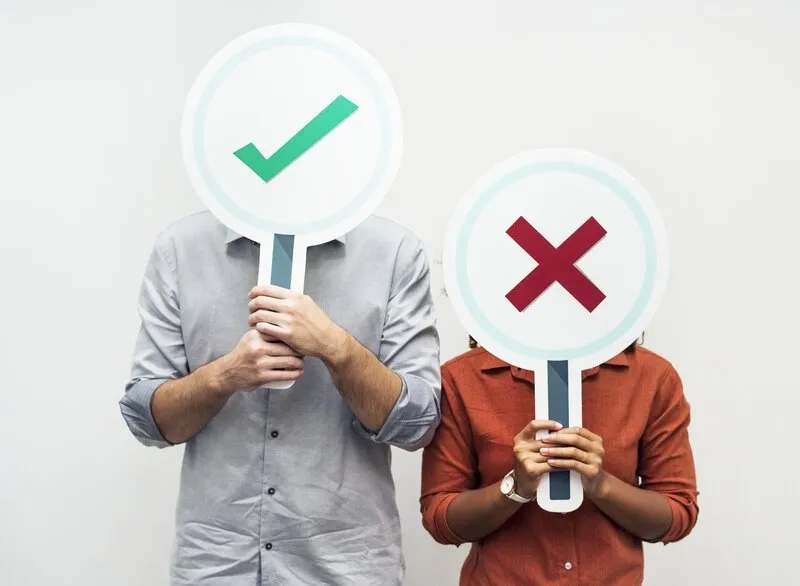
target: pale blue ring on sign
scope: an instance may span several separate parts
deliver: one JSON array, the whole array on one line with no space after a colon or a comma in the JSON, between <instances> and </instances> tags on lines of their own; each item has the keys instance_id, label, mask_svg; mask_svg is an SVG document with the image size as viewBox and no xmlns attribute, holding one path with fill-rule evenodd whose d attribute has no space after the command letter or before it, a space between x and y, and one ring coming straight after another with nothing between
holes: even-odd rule
<instances>
[{"instance_id":1,"label":"pale blue ring on sign","mask_svg":"<svg viewBox=\"0 0 800 586\"><path fill-rule=\"evenodd\" d=\"M363 205L364 201L369 199L387 168L391 141L389 114L379 86L376 81L362 65L350 55L336 46L317 39L298 37L265 40L251 46L232 57L216 72L204 89L199 99L194 124L194 152L199 171L207 186L218 202L231 214L254 228L266 233L303 235L324 230L343 221ZM330 217L302 224L287 224L268 221L253 214L240 206L227 195L216 180L208 164L204 145L205 139L205 119L208 106L222 82L240 65L248 59L267 50L289 46L311 47L326 53L350 66L374 95L381 126L381 145L379 157L372 175L366 185L356 197L337 213Z\"/></svg>"},{"instance_id":2,"label":"pale blue ring on sign","mask_svg":"<svg viewBox=\"0 0 800 586\"><path fill-rule=\"evenodd\" d=\"M593 354L614 343L633 326L645 310L655 286L658 260L655 237L648 218L640 203L627 187L603 171L583 164L565 161L537 163L524 166L509 173L483 191L467 214L457 241L455 257L457 279L462 297L473 318L484 331L512 351L533 358L547 361L576 359ZM525 344L503 332L489 320L480 307L472 293L467 272L467 249L478 218L494 196L514 183L531 175L550 172L561 172L577 174L596 181L610 190L627 205L639 225L645 244L645 273L639 293L629 312L614 329L594 341L578 347L563 349L543 349Z\"/></svg>"}]
</instances>

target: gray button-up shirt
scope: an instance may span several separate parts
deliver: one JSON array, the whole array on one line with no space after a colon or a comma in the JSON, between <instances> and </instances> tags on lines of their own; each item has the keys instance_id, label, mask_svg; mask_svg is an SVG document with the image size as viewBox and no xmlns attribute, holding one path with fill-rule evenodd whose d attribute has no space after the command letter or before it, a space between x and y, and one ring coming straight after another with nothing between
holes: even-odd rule
<instances>
[{"instance_id":1,"label":"gray button-up shirt","mask_svg":"<svg viewBox=\"0 0 800 586\"><path fill-rule=\"evenodd\" d=\"M260 390L236 393L206 427L186 443L176 517L176 539L172 570L173 586L332 585L401 585L404 572L400 527L390 468L390 445L413 451L424 446L431 438L440 417L439 347L426 256L417 237L389 220L371 217L342 239L308 249L306 291L325 312L404 379L403 391L382 429L374 435L362 427L336 389L323 363L307 357L304 375L288 390ZM183 376L231 351L248 328L248 291L256 284L259 248L229 231L206 211L178 222L159 236L146 269L139 304L141 322L130 381L119 405L131 432L145 445L168 447L150 412L152 395L163 382Z\"/></svg>"}]
</instances>

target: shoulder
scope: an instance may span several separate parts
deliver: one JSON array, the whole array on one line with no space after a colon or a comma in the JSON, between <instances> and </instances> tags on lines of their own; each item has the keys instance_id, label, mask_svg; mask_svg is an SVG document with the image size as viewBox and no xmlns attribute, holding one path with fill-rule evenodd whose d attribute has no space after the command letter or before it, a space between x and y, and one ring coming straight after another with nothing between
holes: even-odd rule
<instances>
[{"instance_id":1,"label":"shoulder","mask_svg":"<svg viewBox=\"0 0 800 586\"><path fill-rule=\"evenodd\" d=\"M407 276L414 278L425 274L428 270L428 258L422 242L419 237L406 227L394 221L378 216L371 216L346 235L347 247L355 250L359 256L367 260L378 260L382 263L391 262L393 267L393 271L398 277Z\"/></svg>"},{"instance_id":2,"label":"shoulder","mask_svg":"<svg viewBox=\"0 0 800 586\"><path fill-rule=\"evenodd\" d=\"M491 355L481 347L477 347L461 354L449 360L443 364L442 369L443 377L447 379L450 385L454 390L458 388L459 384L465 380L472 380L479 376L487 360Z\"/></svg>"},{"instance_id":3,"label":"shoulder","mask_svg":"<svg viewBox=\"0 0 800 586\"><path fill-rule=\"evenodd\" d=\"M224 253L227 228L222 224L208 211L203 211L188 216L178 220L167 226L157 235L151 256L152 262L165 262L174 273L178 274L185 270L194 271L214 257Z\"/></svg>"},{"instance_id":4,"label":"shoulder","mask_svg":"<svg viewBox=\"0 0 800 586\"><path fill-rule=\"evenodd\" d=\"M419 240L411 230L400 223L378 215L371 215L361 223L348 234L348 239L352 233L358 237L369 237L369 238L395 242L400 242L408 240L419 242Z\"/></svg>"},{"instance_id":5,"label":"shoulder","mask_svg":"<svg viewBox=\"0 0 800 586\"><path fill-rule=\"evenodd\" d=\"M677 371L671 362L662 356L651 350L642 346L637 346L634 351L629 353L628 360L639 376L655 382L663 382L670 379L679 380Z\"/></svg>"},{"instance_id":6,"label":"shoulder","mask_svg":"<svg viewBox=\"0 0 800 586\"><path fill-rule=\"evenodd\" d=\"M413 252L422 249L423 245L420 239L408 228L399 223L380 216L372 215L347 234L347 242L372 249L379 248L385 251L392 250L401 253Z\"/></svg>"},{"instance_id":7,"label":"shoulder","mask_svg":"<svg viewBox=\"0 0 800 586\"><path fill-rule=\"evenodd\" d=\"M208 211L201 211L178 220L169 225L158 234L155 244L156 251L165 257L175 270L179 258L208 258L208 255L224 251L224 245L227 234L227 228Z\"/></svg>"},{"instance_id":8,"label":"shoulder","mask_svg":"<svg viewBox=\"0 0 800 586\"><path fill-rule=\"evenodd\" d=\"M463 369L472 369L479 370L482 366L486 358L491 355L482 347L476 347L454 357L443 364L443 370L452 371L457 371Z\"/></svg>"},{"instance_id":9,"label":"shoulder","mask_svg":"<svg viewBox=\"0 0 800 586\"><path fill-rule=\"evenodd\" d=\"M651 403L651 411L661 411L668 405L681 403L685 401L682 381L674 365L664 357L646 348L639 346L629 355L629 362L635 378L635 385L641 391L648 390Z\"/></svg>"},{"instance_id":10,"label":"shoulder","mask_svg":"<svg viewBox=\"0 0 800 586\"><path fill-rule=\"evenodd\" d=\"M182 218L167 226L157 237L157 244L179 246L193 243L197 241L207 241L211 240L224 242L227 232L227 228L208 211L201 211Z\"/></svg>"}]
</instances>

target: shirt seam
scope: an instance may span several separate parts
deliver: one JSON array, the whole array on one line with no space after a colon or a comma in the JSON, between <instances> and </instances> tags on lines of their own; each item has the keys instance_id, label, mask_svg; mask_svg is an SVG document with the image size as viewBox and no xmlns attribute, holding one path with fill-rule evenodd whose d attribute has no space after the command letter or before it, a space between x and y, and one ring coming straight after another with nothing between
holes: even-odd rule
<instances>
[{"instance_id":1,"label":"shirt seam","mask_svg":"<svg viewBox=\"0 0 800 586\"><path fill-rule=\"evenodd\" d=\"M161 255L169 267L174 276L177 278L177 267L176 265L162 247L161 238L157 239L155 245ZM173 242L173 253L175 249Z\"/></svg>"},{"instance_id":2,"label":"shirt seam","mask_svg":"<svg viewBox=\"0 0 800 586\"><path fill-rule=\"evenodd\" d=\"M655 406L658 400L663 400L663 396L659 398L662 389L666 384L672 382L676 387L680 381L674 372L674 369L670 368L663 374L655 385L655 390L650 398L648 407L647 420L643 436L640 440L640 445L644 436L653 419ZM662 413L658 413L654 415L657 419Z\"/></svg>"},{"instance_id":3,"label":"shirt seam","mask_svg":"<svg viewBox=\"0 0 800 586\"><path fill-rule=\"evenodd\" d=\"M174 279L175 287L174 294L179 328L182 341L187 362L187 373L190 374L191 370L189 366L188 353L181 315L180 286L179 272L177 265L177 251L174 240L175 239L169 238L172 249L172 260L165 252L157 239L156 246L170 269Z\"/></svg>"},{"instance_id":4,"label":"shirt seam","mask_svg":"<svg viewBox=\"0 0 800 586\"><path fill-rule=\"evenodd\" d=\"M399 245L395 253L395 257L393 262L392 279L386 304L384 308L384 312L382 323L384 332L386 327L389 314L389 306L395 296L394 292L396 281L396 276L398 268L398 263L400 252L400 247ZM381 340L381 346L383 341Z\"/></svg>"},{"instance_id":5,"label":"shirt seam","mask_svg":"<svg viewBox=\"0 0 800 586\"><path fill-rule=\"evenodd\" d=\"M378 346L378 356L380 357L382 348L384 341L383 332L385 332L389 315L389 305L396 296L395 291L396 284L403 281L397 277L400 253L404 239L397 248L393 263L392 280L390 286L386 305L384 307L382 322L382 332L381 339ZM401 277L406 277L405 272ZM407 272L411 272L409 268Z\"/></svg>"}]
</instances>

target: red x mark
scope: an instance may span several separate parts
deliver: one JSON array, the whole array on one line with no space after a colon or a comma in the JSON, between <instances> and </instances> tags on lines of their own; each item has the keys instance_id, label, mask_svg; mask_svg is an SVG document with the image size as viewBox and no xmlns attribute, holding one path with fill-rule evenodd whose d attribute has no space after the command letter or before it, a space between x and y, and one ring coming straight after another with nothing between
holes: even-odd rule
<instances>
[{"instance_id":1,"label":"red x mark","mask_svg":"<svg viewBox=\"0 0 800 586\"><path fill-rule=\"evenodd\" d=\"M591 217L559 246L555 247L521 216L507 231L508 235L540 264L505 296L520 313L535 300L549 287L557 281L591 313L605 298L605 295L574 265L583 256L605 235L606 231L595 218Z\"/></svg>"}]
</instances>

